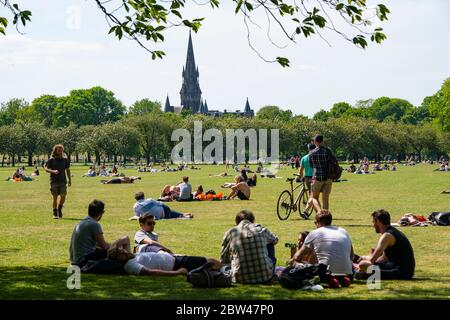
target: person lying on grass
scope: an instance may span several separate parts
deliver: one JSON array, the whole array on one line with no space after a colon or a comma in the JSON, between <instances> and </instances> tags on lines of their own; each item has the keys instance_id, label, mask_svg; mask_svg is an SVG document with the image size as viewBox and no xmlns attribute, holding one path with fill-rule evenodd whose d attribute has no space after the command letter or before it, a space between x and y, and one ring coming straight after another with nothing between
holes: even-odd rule
<instances>
[{"instance_id":1,"label":"person lying on grass","mask_svg":"<svg viewBox=\"0 0 450 320\"><path fill-rule=\"evenodd\" d=\"M124 269L127 274L154 276L170 276L185 275L190 271L199 267L209 262L213 262L218 270L221 266L219 261L215 259L210 259L203 257L197 256L177 255L161 250L157 252L144 252L133 254L127 248L121 247L116 247L108 250L108 258L114 260L124 263Z\"/></svg>"},{"instance_id":2,"label":"person lying on grass","mask_svg":"<svg viewBox=\"0 0 450 320\"><path fill-rule=\"evenodd\" d=\"M372 220L373 226L376 232L382 234L374 250L367 256L360 256L357 260L359 271L356 275L356 279L365 279L370 275L365 272L370 266L375 265L379 267L381 271L381 279L399 279L408 280L413 278L415 267L415 261L413 249L407 237L402 232L391 226L390 215L387 211L381 209L372 213Z\"/></svg>"},{"instance_id":3,"label":"person lying on grass","mask_svg":"<svg viewBox=\"0 0 450 320\"><path fill-rule=\"evenodd\" d=\"M130 177L126 176L122 176L124 177L119 177L108 180L102 180L100 181L104 184L113 184L130 183L134 183L135 180L141 180L141 177L137 177L133 176Z\"/></svg>"},{"instance_id":4,"label":"person lying on grass","mask_svg":"<svg viewBox=\"0 0 450 320\"><path fill-rule=\"evenodd\" d=\"M69 251L70 251L70 260L72 264L82 267L86 264L88 260L101 260L107 258L107 250L112 246L104 239L102 228L99 222L103 216L105 205L101 200L93 200L88 207L88 216L75 226L72 234ZM121 237L116 243L117 246L129 243L128 237Z\"/></svg>"},{"instance_id":5,"label":"person lying on grass","mask_svg":"<svg viewBox=\"0 0 450 320\"><path fill-rule=\"evenodd\" d=\"M180 195L180 187L177 185L165 185L165 186L162 191L161 195L159 199L161 201L172 201L178 199Z\"/></svg>"},{"instance_id":6,"label":"person lying on grass","mask_svg":"<svg viewBox=\"0 0 450 320\"><path fill-rule=\"evenodd\" d=\"M133 207L134 216L128 219L131 220L136 220L140 217L146 214L152 214L156 220L165 219L171 219L182 218L189 219L194 217L191 213L181 213L173 210L162 202L155 200L151 198L145 199L145 195L142 191L135 193L135 200L137 201Z\"/></svg>"}]
</instances>

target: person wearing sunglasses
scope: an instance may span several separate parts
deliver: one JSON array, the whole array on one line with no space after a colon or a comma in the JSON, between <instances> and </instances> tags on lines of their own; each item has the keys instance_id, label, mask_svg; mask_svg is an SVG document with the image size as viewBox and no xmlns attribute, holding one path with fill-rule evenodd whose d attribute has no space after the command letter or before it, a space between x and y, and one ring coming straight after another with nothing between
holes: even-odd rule
<instances>
[{"instance_id":1,"label":"person wearing sunglasses","mask_svg":"<svg viewBox=\"0 0 450 320\"><path fill-rule=\"evenodd\" d=\"M156 223L154 215L146 214L139 218L140 229L135 233L134 242L134 253L147 252L158 252L161 250L172 254L172 251L158 242L158 233L154 232L154 228Z\"/></svg>"}]
</instances>

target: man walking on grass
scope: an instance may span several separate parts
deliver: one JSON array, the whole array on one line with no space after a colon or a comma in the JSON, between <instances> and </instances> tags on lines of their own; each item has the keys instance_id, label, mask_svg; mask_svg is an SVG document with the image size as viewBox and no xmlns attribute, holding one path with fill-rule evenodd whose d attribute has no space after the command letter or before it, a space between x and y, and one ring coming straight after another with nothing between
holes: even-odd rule
<instances>
[{"instance_id":1,"label":"man walking on grass","mask_svg":"<svg viewBox=\"0 0 450 320\"><path fill-rule=\"evenodd\" d=\"M322 201L323 209L328 210L329 208L329 197L331 192L332 184L332 179L328 179L328 167L330 159L331 151L329 148L324 147L323 142L323 136L318 135L313 138L313 142L316 148L309 153L309 163L313 169L312 183L311 186L313 204L316 212L317 212L321 209L320 205L319 200L320 193L322 193Z\"/></svg>"},{"instance_id":2,"label":"man walking on grass","mask_svg":"<svg viewBox=\"0 0 450 320\"><path fill-rule=\"evenodd\" d=\"M66 197L67 193L67 185L71 187L70 161L64 154L64 148L62 144L58 144L53 147L51 158L47 162L45 168L46 172L50 173L50 190L53 197L53 218L55 219L62 218L62 208L65 202ZM59 205L58 202L58 195L59 197Z\"/></svg>"}]
</instances>

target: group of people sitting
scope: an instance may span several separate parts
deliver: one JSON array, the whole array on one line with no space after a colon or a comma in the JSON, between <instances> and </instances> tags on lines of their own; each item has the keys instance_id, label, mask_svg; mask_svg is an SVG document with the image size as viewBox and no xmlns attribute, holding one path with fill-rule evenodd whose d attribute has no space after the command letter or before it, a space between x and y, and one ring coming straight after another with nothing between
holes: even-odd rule
<instances>
[{"instance_id":1,"label":"group of people sitting","mask_svg":"<svg viewBox=\"0 0 450 320\"><path fill-rule=\"evenodd\" d=\"M441 171L448 172L450 170L449 167L449 161L447 161L443 160L439 162L439 168L434 170L435 171Z\"/></svg>"},{"instance_id":2,"label":"group of people sitting","mask_svg":"<svg viewBox=\"0 0 450 320\"><path fill-rule=\"evenodd\" d=\"M20 182L25 181L33 181L33 176L39 176L39 170L36 165L32 174L29 176L28 177L25 173L25 167L23 166L18 168L17 168L12 175L12 176L7 178L6 181Z\"/></svg>"},{"instance_id":3,"label":"group of people sitting","mask_svg":"<svg viewBox=\"0 0 450 320\"><path fill-rule=\"evenodd\" d=\"M256 174L250 178L246 175L246 171L242 170L241 175L235 176L235 181L231 183L226 183L221 186L223 188L230 188L231 190L228 196L223 196L223 193L217 193L213 190L210 190L205 193L202 185L199 186L193 194L193 187L189 182L189 176L184 176L181 182L175 185L165 185L158 200L163 202L176 201L214 200L230 200L236 198L236 197L241 200L249 200L251 193L250 186L256 186L257 179ZM219 176L227 176L226 174Z\"/></svg>"},{"instance_id":4,"label":"group of people sitting","mask_svg":"<svg viewBox=\"0 0 450 320\"><path fill-rule=\"evenodd\" d=\"M147 213L139 217L139 229L135 234L132 252L129 237L123 237L111 244L104 239L102 228L99 222L103 216L105 206L102 201L94 200L89 205L88 216L73 229L70 247L70 259L72 264L83 267L90 261L107 260L117 262L126 274L157 276L169 276L184 275L207 262L213 262L217 269L225 267L230 273L233 282L245 284L272 284L276 281L280 271L276 266L275 246L278 242L278 237L265 227L256 223L254 214L246 209L238 212L235 218L235 226L225 232L221 248L220 259L176 254L158 238L158 234L154 232L157 217ZM312 264L324 264L329 271L329 285L337 281L337 286L349 286L354 279L365 279L369 277L368 269L373 265L379 267L381 279L412 279L415 269L415 260L412 246L406 236L391 225L389 212L382 210L372 212L372 223L376 232L381 234L379 241L367 256L359 256L354 253L352 242L348 233L345 229L332 225L332 214L327 210L322 210L317 213L315 220L316 229L308 233L301 233L299 239L297 248L293 249L289 265Z\"/></svg>"},{"instance_id":5,"label":"group of people sitting","mask_svg":"<svg viewBox=\"0 0 450 320\"><path fill-rule=\"evenodd\" d=\"M118 172L118 165L114 165L111 169L107 169L105 165L103 165L97 170L95 166L90 166L88 170L82 177L94 177L98 176L107 177L117 177L121 175Z\"/></svg>"},{"instance_id":6,"label":"group of people sitting","mask_svg":"<svg viewBox=\"0 0 450 320\"><path fill-rule=\"evenodd\" d=\"M356 174L372 174L376 172L370 172L370 163L367 161L362 160L358 168L354 165L353 160L350 165L347 169L348 172ZM394 163L390 165L386 163L382 166L380 162L377 162L373 164L373 171L384 171L382 170L390 171L388 170L396 171L397 169L395 163Z\"/></svg>"}]
</instances>

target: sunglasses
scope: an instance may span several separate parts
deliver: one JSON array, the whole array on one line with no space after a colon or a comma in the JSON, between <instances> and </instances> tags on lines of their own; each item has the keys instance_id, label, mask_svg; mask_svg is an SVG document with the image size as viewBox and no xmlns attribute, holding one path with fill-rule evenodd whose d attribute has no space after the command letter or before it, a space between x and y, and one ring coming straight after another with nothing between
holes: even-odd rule
<instances>
[{"instance_id":1,"label":"sunglasses","mask_svg":"<svg viewBox=\"0 0 450 320\"><path fill-rule=\"evenodd\" d=\"M146 225L151 225L149 226L154 225L157 223L155 222L146 222Z\"/></svg>"}]
</instances>

